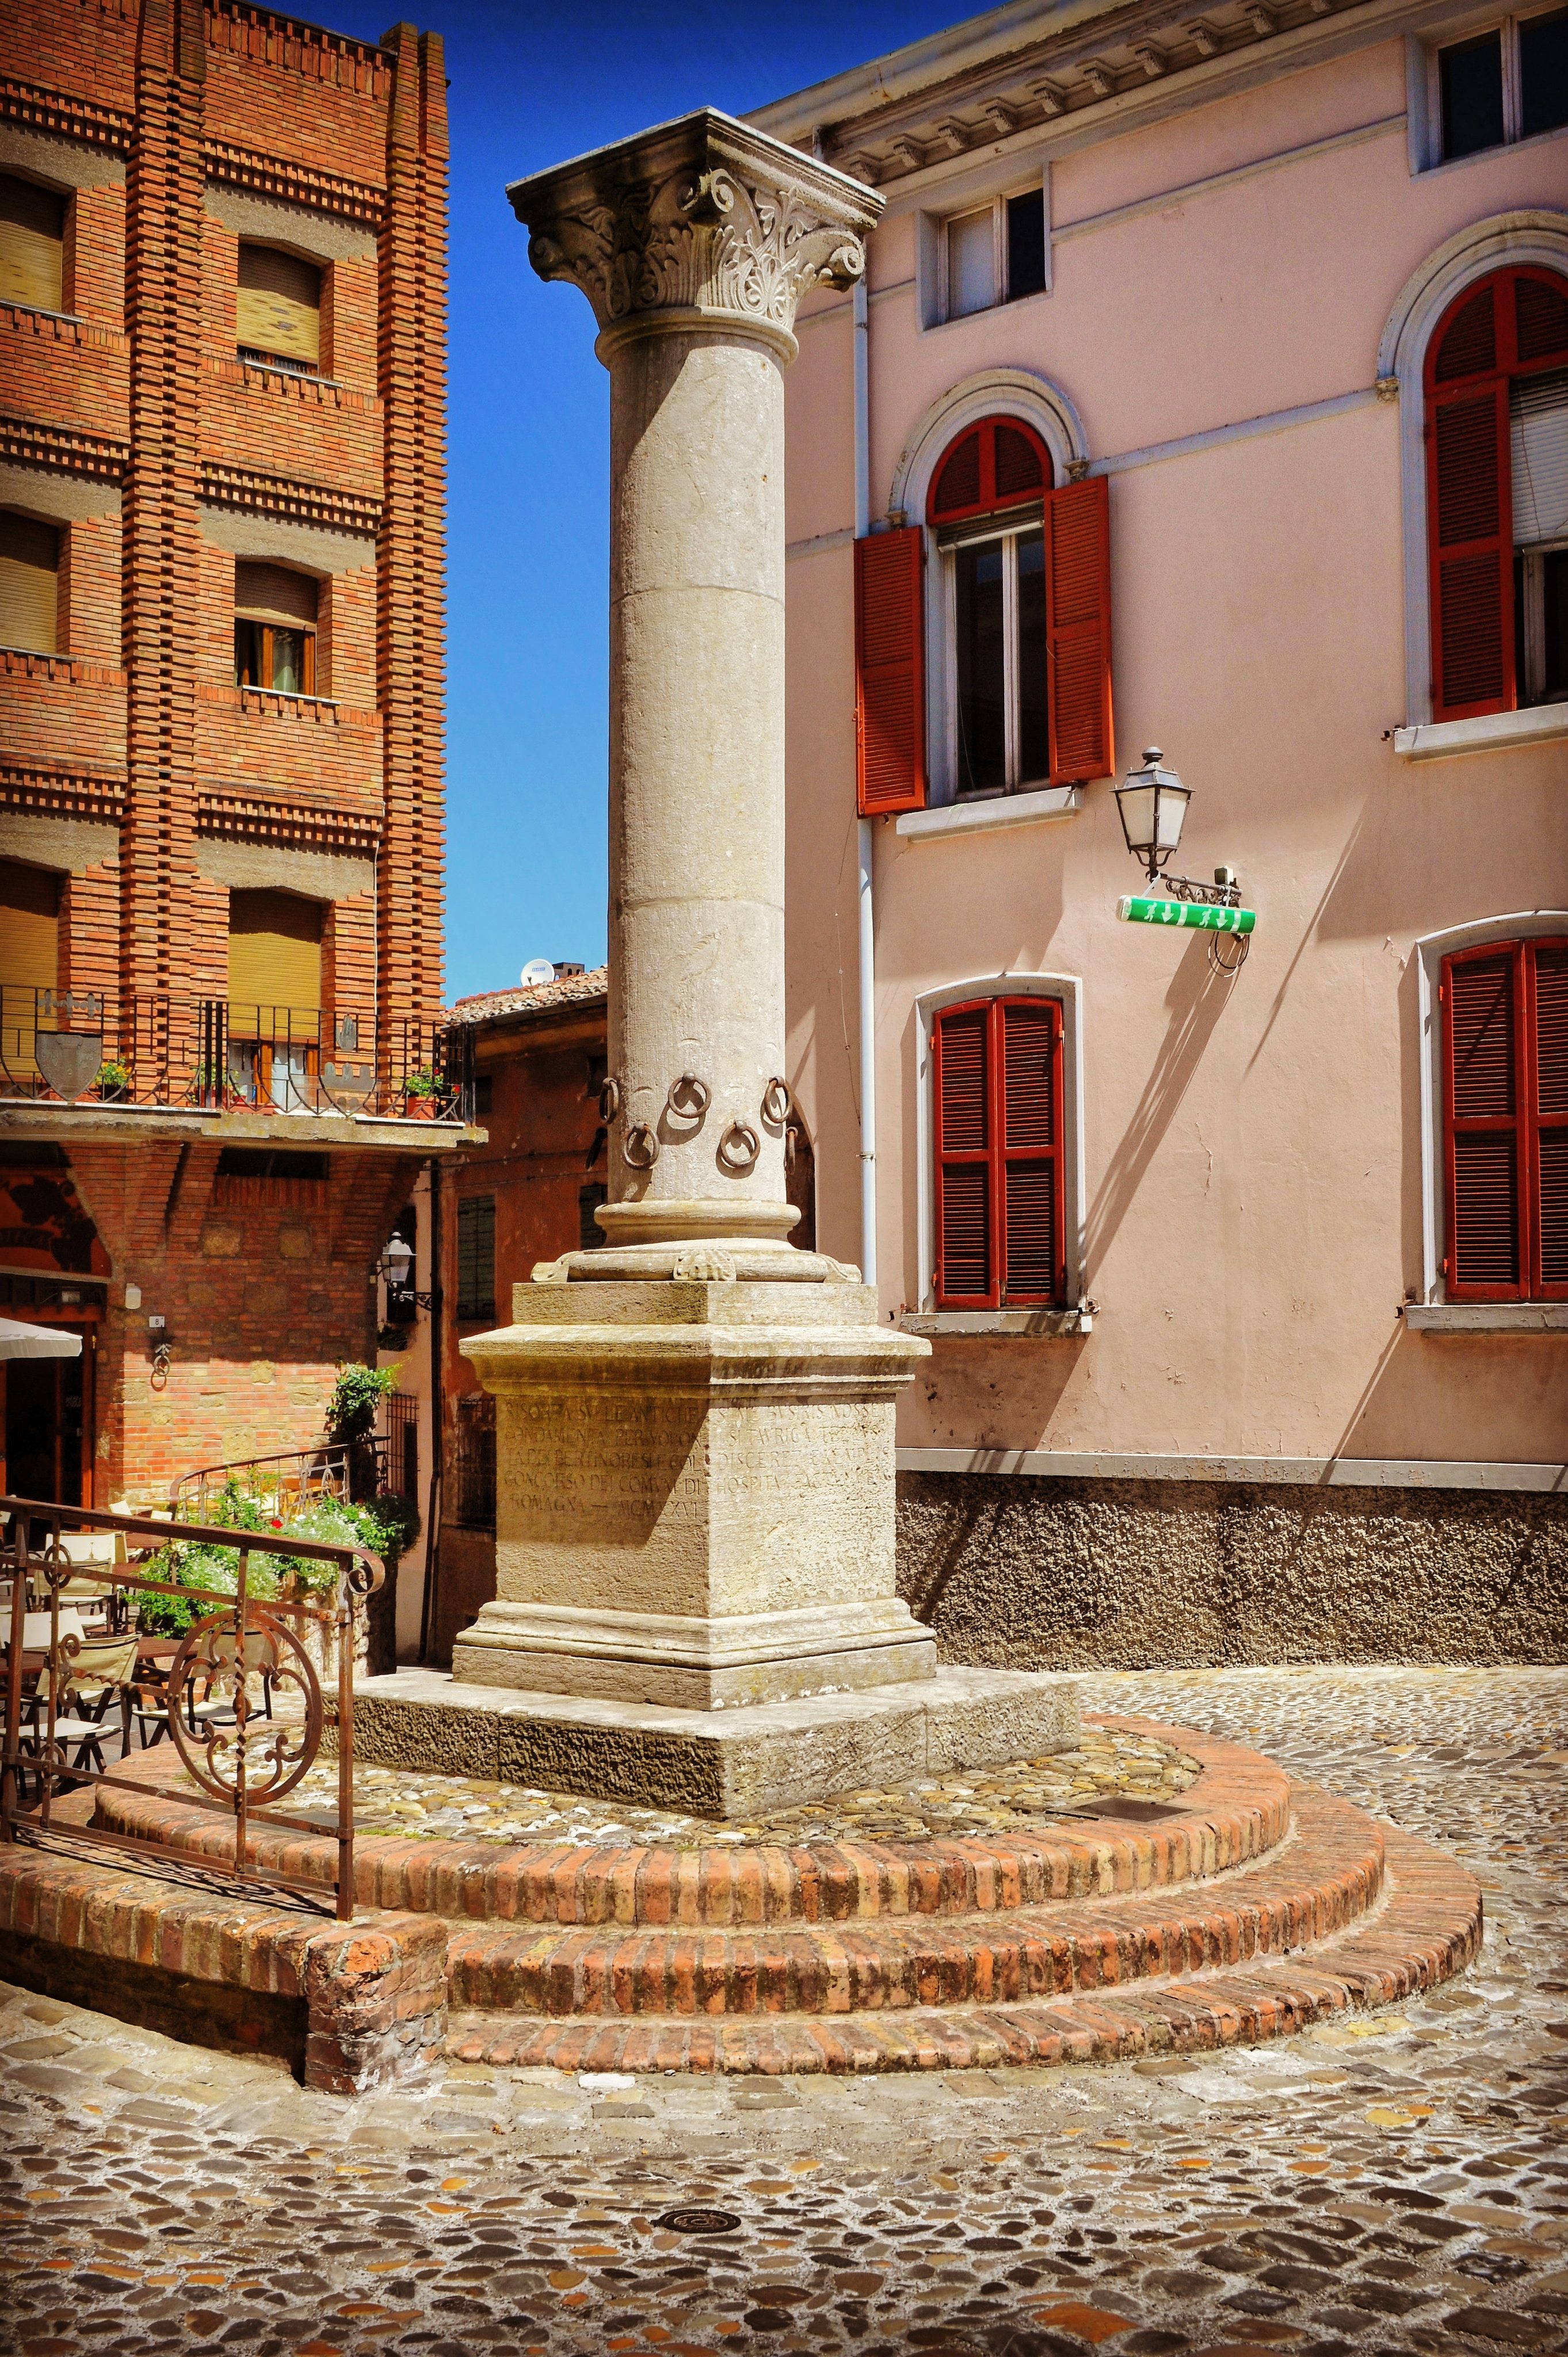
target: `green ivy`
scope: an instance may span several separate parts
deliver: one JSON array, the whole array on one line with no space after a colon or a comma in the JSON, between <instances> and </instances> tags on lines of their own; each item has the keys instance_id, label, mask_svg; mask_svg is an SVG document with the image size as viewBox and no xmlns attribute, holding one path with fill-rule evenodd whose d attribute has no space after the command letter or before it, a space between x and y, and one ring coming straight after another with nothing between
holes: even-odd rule
<instances>
[{"instance_id":1,"label":"green ivy","mask_svg":"<svg viewBox=\"0 0 1568 2357\"><path fill-rule=\"evenodd\" d=\"M331 1438L342 1444L354 1444L369 1440L374 1433L381 1401L397 1387L398 1369L381 1369L352 1361L338 1364L335 1385L327 1407L327 1428Z\"/></svg>"}]
</instances>

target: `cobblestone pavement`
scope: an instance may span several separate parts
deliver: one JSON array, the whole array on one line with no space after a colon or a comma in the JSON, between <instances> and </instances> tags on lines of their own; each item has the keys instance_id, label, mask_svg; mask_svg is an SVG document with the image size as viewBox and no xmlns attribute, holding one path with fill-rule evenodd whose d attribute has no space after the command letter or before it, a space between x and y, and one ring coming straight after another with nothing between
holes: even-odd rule
<instances>
[{"instance_id":1,"label":"cobblestone pavement","mask_svg":"<svg viewBox=\"0 0 1568 2357\"><path fill-rule=\"evenodd\" d=\"M268 2066L208 2054L59 2004L0 1989L0 2350L5 2357L209 2351L234 2357L535 2352L858 2352L858 2357L1043 2357L1047 2352L1290 2352L1290 2357L1568 2352L1568 1971L1560 1915L1568 1828L1568 1672L1259 1671L1086 1678L1085 1707L1159 1718L1237 1738L1466 1858L1484 1881L1489 1932L1480 1964L1433 1997L1261 2050L1110 2067L829 2082L593 2081L453 2065L424 2089L349 2103L306 2093ZM671 2211L720 2212L703 2233Z\"/></svg>"}]
</instances>

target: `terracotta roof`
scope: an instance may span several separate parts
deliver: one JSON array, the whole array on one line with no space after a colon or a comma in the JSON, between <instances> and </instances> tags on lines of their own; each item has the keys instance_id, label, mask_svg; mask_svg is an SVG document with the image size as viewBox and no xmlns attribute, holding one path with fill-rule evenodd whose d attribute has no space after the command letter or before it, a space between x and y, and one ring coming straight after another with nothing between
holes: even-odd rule
<instances>
[{"instance_id":1,"label":"terracotta roof","mask_svg":"<svg viewBox=\"0 0 1568 2357\"><path fill-rule=\"evenodd\" d=\"M607 966L534 985L519 985L504 990L467 996L456 1001L443 1019L449 1024L478 1025L504 1017L542 1014L575 1005L586 1006L606 1001L607 994Z\"/></svg>"}]
</instances>

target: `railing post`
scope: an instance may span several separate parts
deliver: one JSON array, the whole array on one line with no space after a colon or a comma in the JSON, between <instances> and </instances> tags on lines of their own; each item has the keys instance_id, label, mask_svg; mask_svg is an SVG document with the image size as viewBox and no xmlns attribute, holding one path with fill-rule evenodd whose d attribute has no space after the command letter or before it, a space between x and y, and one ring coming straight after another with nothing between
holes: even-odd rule
<instances>
[{"instance_id":1,"label":"railing post","mask_svg":"<svg viewBox=\"0 0 1568 2357\"><path fill-rule=\"evenodd\" d=\"M337 1918L341 1921L352 1921L355 1901L354 1873L352 1685L354 1660L354 1593L349 1565L340 1568L338 1586L338 1869Z\"/></svg>"},{"instance_id":2,"label":"railing post","mask_svg":"<svg viewBox=\"0 0 1568 2357\"><path fill-rule=\"evenodd\" d=\"M25 1517L18 1512L13 1518L12 1549L13 1575L11 1621L6 1684L4 1763L0 1772L0 1839L8 1844L16 1840L13 1819L16 1808L23 1667L23 1645L27 1590L27 1534Z\"/></svg>"}]
</instances>

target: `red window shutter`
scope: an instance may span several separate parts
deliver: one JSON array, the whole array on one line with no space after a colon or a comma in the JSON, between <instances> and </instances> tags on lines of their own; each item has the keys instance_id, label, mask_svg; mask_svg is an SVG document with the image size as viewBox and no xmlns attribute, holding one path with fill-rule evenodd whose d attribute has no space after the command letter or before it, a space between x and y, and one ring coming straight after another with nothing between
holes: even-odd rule
<instances>
[{"instance_id":1,"label":"red window shutter","mask_svg":"<svg viewBox=\"0 0 1568 2357\"><path fill-rule=\"evenodd\" d=\"M1444 963L1444 1057L1446 1096L1447 1292L1453 1300L1518 1299L1526 1295L1521 1100L1523 962L1519 947L1512 945L1455 955Z\"/></svg>"},{"instance_id":2,"label":"red window shutter","mask_svg":"<svg viewBox=\"0 0 1568 2357\"><path fill-rule=\"evenodd\" d=\"M924 535L918 526L861 539L854 544L857 802L861 816L871 816L925 807L926 796L922 575Z\"/></svg>"},{"instance_id":3,"label":"red window shutter","mask_svg":"<svg viewBox=\"0 0 1568 2357\"><path fill-rule=\"evenodd\" d=\"M938 1016L934 1032L933 1100L935 1121L936 1297L940 1307L996 1307L993 1160L991 1016L988 1003L948 1009Z\"/></svg>"},{"instance_id":4,"label":"red window shutter","mask_svg":"<svg viewBox=\"0 0 1568 2357\"><path fill-rule=\"evenodd\" d=\"M1057 1304L1065 1293L1062 1209L1060 1006L1054 999L1028 998L997 1003L1002 1039L1002 1178L1003 1303L1016 1306Z\"/></svg>"},{"instance_id":5,"label":"red window shutter","mask_svg":"<svg viewBox=\"0 0 1568 2357\"><path fill-rule=\"evenodd\" d=\"M1505 271L1460 296L1432 339L1426 367L1429 566L1432 620L1434 712L1441 720L1511 708L1517 700L1515 673L1511 467L1508 370L1514 352L1514 275Z\"/></svg>"},{"instance_id":6,"label":"red window shutter","mask_svg":"<svg viewBox=\"0 0 1568 2357\"><path fill-rule=\"evenodd\" d=\"M1536 942L1530 963L1533 1075L1533 1150L1530 1171L1537 1297L1568 1298L1568 941Z\"/></svg>"},{"instance_id":7,"label":"red window shutter","mask_svg":"<svg viewBox=\"0 0 1568 2357\"><path fill-rule=\"evenodd\" d=\"M945 1010L937 1018L934 1038L936 1245L935 1289L938 1307L971 1308L1051 1305L1063 1299L1065 1289L1061 1012L1056 1001L1032 998L985 1000Z\"/></svg>"},{"instance_id":8,"label":"red window shutter","mask_svg":"<svg viewBox=\"0 0 1568 2357\"><path fill-rule=\"evenodd\" d=\"M1050 775L1052 783L1076 783L1112 774L1114 769L1111 665L1111 617L1108 484L1099 476L1069 484L1049 493L1046 501L1047 656Z\"/></svg>"}]
</instances>

